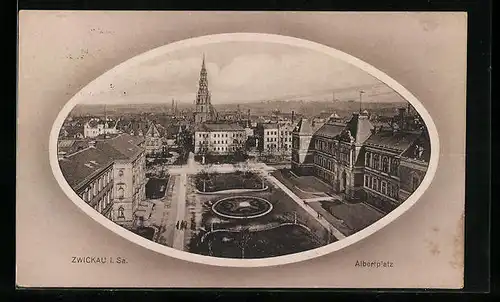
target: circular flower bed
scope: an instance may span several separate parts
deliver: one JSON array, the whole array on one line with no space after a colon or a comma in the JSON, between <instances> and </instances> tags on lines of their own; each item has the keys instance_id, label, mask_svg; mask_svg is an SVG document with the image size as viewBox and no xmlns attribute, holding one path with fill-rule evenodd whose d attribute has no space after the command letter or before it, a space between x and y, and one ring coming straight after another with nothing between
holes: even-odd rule
<instances>
[{"instance_id":1,"label":"circular flower bed","mask_svg":"<svg viewBox=\"0 0 500 302\"><path fill-rule=\"evenodd\" d=\"M263 216L267 214L271 211L273 207L271 203L265 199L257 197L251 196L233 196L219 200L213 204L212 211L218 215L228 218L241 219L255 218Z\"/></svg>"}]
</instances>

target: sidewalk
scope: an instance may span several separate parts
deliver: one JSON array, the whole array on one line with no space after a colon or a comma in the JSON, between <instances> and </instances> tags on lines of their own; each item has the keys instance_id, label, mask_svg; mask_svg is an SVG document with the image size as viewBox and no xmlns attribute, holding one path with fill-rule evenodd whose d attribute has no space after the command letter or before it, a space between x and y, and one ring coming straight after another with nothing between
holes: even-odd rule
<instances>
[{"instance_id":1,"label":"sidewalk","mask_svg":"<svg viewBox=\"0 0 500 302\"><path fill-rule=\"evenodd\" d=\"M273 176L268 174L264 176L267 180L279 187L282 190L293 200L301 207L312 216L324 227L328 230L339 240L345 238L346 236L331 224L323 217L319 215L317 211L312 208L308 205L300 198L287 187L279 181Z\"/></svg>"},{"instance_id":2,"label":"sidewalk","mask_svg":"<svg viewBox=\"0 0 500 302\"><path fill-rule=\"evenodd\" d=\"M176 210L177 208L175 219L173 223L184 220L185 219L186 205L186 195L187 175L183 173L179 178L179 184L176 188L175 193L172 199L177 200ZM184 249L184 229L180 230L175 229L174 233L173 244L173 248L183 251Z\"/></svg>"}]
</instances>

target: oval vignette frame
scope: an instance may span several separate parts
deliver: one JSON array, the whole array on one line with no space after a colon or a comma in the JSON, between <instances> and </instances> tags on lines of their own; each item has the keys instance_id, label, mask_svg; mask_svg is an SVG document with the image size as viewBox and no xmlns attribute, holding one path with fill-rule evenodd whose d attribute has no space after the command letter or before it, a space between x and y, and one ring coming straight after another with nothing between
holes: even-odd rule
<instances>
[{"instance_id":1,"label":"oval vignette frame","mask_svg":"<svg viewBox=\"0 0 500 302\"><path fill-rule=\"evenodd\" d=\"M104 73L85 86L67 102L59 113L53 125L50 135L49 150L50 164L55 178L64 192L80 209L97 222L122 237L142 247L161 254L190 262L215 266L230 267L267 267L299 262L329 254L349 246L361 240L378 231L400 216L415 204L427 189L432 181L438 166L439 152L439 140L436 127L431 117L420 101L405 88L393 79L381 71L361 60L348 54L325 45L307 40L292 37L273 34L255 33L227 33L195 37L167 44L138 55L123 62ZM152 241L135 234L101 215L80 198L73 190L66 181L59 166L57 151L57 141L59 133L64 121L73 108L83 100L81 97L94 86L108 77L118 74L130 66L166 53L190 47L223 42L235 42L233 41L252 42L262 42L284 44L304 48L321 53L350 64L373 76L392 89L413 106L423 119L428 131L431 143L431 153L427 171L419 187L403 202L391 212L369 226L345 238L318 248L298 253L266 258L252 259L236 259L211 257L178 250Z\"/></svg>"}]
</instances>

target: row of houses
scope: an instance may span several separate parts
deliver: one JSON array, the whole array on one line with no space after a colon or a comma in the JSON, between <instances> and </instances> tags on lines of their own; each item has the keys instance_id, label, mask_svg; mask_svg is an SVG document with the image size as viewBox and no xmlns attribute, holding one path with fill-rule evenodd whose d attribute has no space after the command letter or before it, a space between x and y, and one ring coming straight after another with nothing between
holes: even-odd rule
<instances>
[{"instance_id":1,"label":"row of houses","mask_svg":"<svg viewBox=\"0 0 500 302\"><path fill-rule=\"evenodd\" d=\"M308 119L301 119L292 133L292 172L301 175L312 175L319 178L331 186L333 192L342 194L348 199L355 199L363 201L386 213L391 211L415 191L420 184L427 170L430 157L430 140L426 129L422 123L415 122L419 116L405 114L405 109L401 108L398 115L393 117L389 126L374 126L366 113L355 113L347 123L332 116L324 125L313 125Z\"/></svg>"},{"instance_id":2,"label":"row of houses","mask_svg":"<svg viewBox=\"0 0 500 302\"><path fill-rule=\"evenodd\" d=\"M135 214L139 208L141 202L145 200L145 187L147 180L145 175L146 167L144 144L144 139L126 134L120 134L109 138L89 141L87 146L71 153L61 153L59 157L59 164L64 177L75 193L90 206L107 218L123 226L132 226L136 218Z\"/></svg>"},{"instance_id":3,"label":"row of houses","mask_svg":"<svg viewBox=\"0 0 500 302\"><path fill-rule=\"evenodd\" d=\"M123 133L144 138L144 145L146 154L149 155L164 152L170 147L175 146L177 137L183 129L183 125L175 124L171 124L163 125L151 120L141 120L123 119L113 120L109 118L101 119L93 117L85 122L70 122L62 127L60 134L60 141L66 141L66 144L73 144L78 145L83 139L85 144L90 139L99 139L104 137L108 137Z\"/></svg>"}]
</instances>

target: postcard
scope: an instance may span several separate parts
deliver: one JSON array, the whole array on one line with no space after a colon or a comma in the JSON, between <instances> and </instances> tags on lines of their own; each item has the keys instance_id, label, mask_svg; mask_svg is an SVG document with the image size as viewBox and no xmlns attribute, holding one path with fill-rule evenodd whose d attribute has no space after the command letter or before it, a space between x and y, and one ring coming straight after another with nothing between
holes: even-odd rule
<instances>
[{"instance_id":1,"label":"postcard","mask_svg":"<svg viewBox=\"0 0 500 302\"><path fill-rule=\"evenodd\" d=\"M465 13L256 12L211 12L21 11L19 22L19 63L17 205L17 285L21 287L176 288L190 287L329 288L463 288L465 152L465 106L467 22Z\"/></svg>"}]
</instances>

